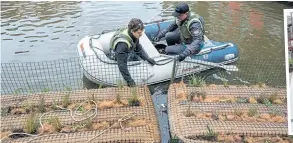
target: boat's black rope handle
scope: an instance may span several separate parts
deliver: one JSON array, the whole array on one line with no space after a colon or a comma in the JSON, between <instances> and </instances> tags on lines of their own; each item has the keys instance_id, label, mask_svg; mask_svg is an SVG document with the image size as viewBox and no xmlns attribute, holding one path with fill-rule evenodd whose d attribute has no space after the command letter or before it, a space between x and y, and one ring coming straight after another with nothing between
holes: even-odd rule
<instances>
[{"instance_id":1,"label":"boat's black rope handle","mask_svg":"<svg viewBox=\"0 0 293 143\"><path fill-rule=\"evenodd\" d=\"M99 50L103 52L104 52L104 51L92 45L92 38L90 38L89 43L90 48L93 50L97 58L104 63L109 64L117 64L117 62L108 62L101 59L98 55L94 49L94 48ZM127 64L127 66L134 66L139 65L142 63L138 61L139 62L136 62L132 64ZM99 36L98 39L100 36L99 34Z\"/></svg>"}]
</instances>

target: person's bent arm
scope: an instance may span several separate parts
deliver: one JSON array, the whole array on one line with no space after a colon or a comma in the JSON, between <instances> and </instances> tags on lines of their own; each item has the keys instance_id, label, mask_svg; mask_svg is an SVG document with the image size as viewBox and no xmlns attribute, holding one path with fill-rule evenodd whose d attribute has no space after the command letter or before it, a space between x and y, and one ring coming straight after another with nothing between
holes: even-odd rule
<instances>
[{"instance_id":1,"label":"person's bent arm","mask_svg":"<svg viewBox=\"0 0 293 143\"><path fill-rule=\"evenodd\" d=\"M126 82L127 82L128 86L132 86L136 84L135 83L130 74L128 70L127 64L128 52L128 47L126 43L120 42L117 44L116 51L115 57L116 55L116 57L119 70L123 77Z\"/></svg>"}]
</instances>

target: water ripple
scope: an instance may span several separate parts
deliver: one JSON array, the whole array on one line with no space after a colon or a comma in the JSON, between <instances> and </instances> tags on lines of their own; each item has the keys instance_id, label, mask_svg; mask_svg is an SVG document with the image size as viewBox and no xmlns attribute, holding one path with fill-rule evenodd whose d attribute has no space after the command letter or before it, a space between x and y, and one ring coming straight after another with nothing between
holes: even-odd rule
<instances>
[{"instance_id":1,"label":"water ripple","mask_svg":"<svg viewBox=\"0 0 293 143\"><path fill-rule=\"evenodd\" d=\"M48 37L48 35L42 35L40 36L27 36L23 38L41 38Z\"/></svg>"},{"instance_id":2,"label":"water ripple","mask_svg":"<svg viewBox=\"0 0 293 143\"><path fill-rule=\"evenodd\" d=\"M118 26L127 25L128 21L133 17L137 17L146 20L153 16L165 8L176 5L179 2L159 2L155 1L149 2L117 2L117 3L101 1L97 2L87 1L23 1L19 2L11 1L1 1L1 31L3 47L16 48L21 44L23 48L28 48L32 42L36 45L46 48L36 48L36 53L41 52L52 53L57 50L62 53L62 48L70 48L65 50L68 54L68 50L75 51L75 46L82 37L100 32L107 29L117 28ZM282 51L275 52L277 47L283 44L283 13L282 9L287 8L284 5L273 2L256 2L232 1L218 2L214 1L208 2L194 2L188 1L191 10L203 16L207 32L207 36L218 41L234 41L239 47L241 56L259 56L256 54L261 54L264 56L269 55L277 59L279 55ZM14 55L7 55L3 56L3 61L15 61ZM169 10L168 12L159 17L165 18L170 16L173 10ZM9 48L2 48L5 52ZM25 60L25 55L24 58L17 61ZM39 59L43 59L40 55ZM76 54L71 55L76 57Z\"/></svg>"}]
</instances>

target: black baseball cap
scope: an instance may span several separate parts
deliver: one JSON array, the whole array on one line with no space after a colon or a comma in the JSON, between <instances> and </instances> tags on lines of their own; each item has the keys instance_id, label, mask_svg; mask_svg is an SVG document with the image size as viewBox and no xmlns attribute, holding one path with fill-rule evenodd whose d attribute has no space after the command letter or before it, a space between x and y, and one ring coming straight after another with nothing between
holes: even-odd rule
<instances>
[{"instance_id":1,"label":"black baseball cap","mask_svg":"<svg viewBox=\"0 0 293 143\"><path fill-rule=\"evenodd\" d=\"M189 7L187 3L182 2L180 3L176 6L175 11L171 14L175 17L177 17L181 14L183 14L189 11Z\"/></svg>"}]
</instances>

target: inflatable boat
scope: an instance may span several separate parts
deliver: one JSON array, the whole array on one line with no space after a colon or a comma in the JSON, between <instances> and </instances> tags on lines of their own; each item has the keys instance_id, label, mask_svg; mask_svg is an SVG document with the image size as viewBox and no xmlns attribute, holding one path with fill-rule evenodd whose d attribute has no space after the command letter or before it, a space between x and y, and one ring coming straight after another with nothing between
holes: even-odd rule
<instances>
[{"instance_id":1,"label":"inflatable boat","mask_svg":"<svg viewBox=\"0 0 293 143\"><path fill-rule=\"evenodd\" d=\"M219 42L208 39L205 35L204 46L198 54L189 56L183 61L180 62L175 60L176 55L171 56L164 54L164 49L167 45L164 38L158 42L153 42L151 39L157 35L159 30L166 29L171 24L172 20L163 20L147 23L145 23L145 30L143 34L140 38L140 43L147 55L155 60L157 64L152 66L146 61L141 60L137 61L130 61L127 63L129 72L136 83L139 85L145 84L150 85L170 80L172 78L180 78L180 77L194 74L213 68L221 68L232 71L236 71L238 70L236 66L230 64L237 61L239 52L237 47L238 46L231 42ZM90 36L86 36L80 40L77 46L78 55L80 58L80 65L83 69L84 76L89 80L97 84L100 84L112 86L117 86L122 83L126 84L118 68L117 62L109 58L110 50L109 44L111 38L115 32L115 30L111 30L105 32L105 31L100 34Z\"/></svg>"}]
</instances>

